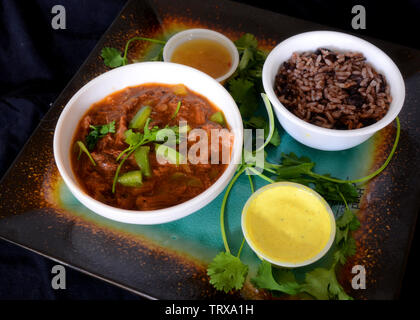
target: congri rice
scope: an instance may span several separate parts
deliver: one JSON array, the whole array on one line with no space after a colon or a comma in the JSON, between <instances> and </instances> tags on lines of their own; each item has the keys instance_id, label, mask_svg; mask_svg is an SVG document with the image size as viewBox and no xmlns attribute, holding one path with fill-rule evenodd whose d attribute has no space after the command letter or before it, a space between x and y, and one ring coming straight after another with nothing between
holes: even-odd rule
<instances>
[{"instance_id":1,"label":"congri rice","mask_svg":"<svg viewBox=\"0 0 420 320\"><path fill-rule=\"evenodd\" d=\"M280 101L287 109L301 119L321 127L335 129L355 129L368 126L382 119L388 111L392 100L389 87L384 76L376 71L366 60L363 54L355 52L335 52L328 49L321 48L313 52L293 53L290 59L281 65L275 79L274 90Z\"/></svg>"}]
</instances>

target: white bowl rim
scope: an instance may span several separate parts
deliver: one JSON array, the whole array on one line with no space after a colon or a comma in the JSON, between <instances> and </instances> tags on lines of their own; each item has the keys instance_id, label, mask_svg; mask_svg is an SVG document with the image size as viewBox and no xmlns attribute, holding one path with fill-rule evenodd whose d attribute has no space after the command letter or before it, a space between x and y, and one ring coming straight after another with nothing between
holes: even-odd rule
<instances>
[{"instance_id":1,"label":"white bowl rim","mask_svg":"<svg viewBox=\"0 0 420 320\"><path fill-rule=\"evenodd\" d=\"M273 64L276 64L273 57L275 52L281 50L282 46L299 38L314 35L316 34L326 36L333 34L355 40L367 46L376 51L388 60L389 65L394 69L395 74L398 78L398 84L401 90L405 92L405 84L403 78L399 69L393 61L385 52L366 40L353 35L341 32L324 30L320 31L311 31L298 34L288 38L277 44L275 48L271 51L267 57L263 67L262 77L264 89L275 108L291 121L297 125L299 125L313 132L341 137L349 137L366 135L374 133L388 125L397 117L403 106L405 98L405 94L397 101L391 101L398 106L390 114L390 109L387 114L389 114L388 119L383 118L375 123L371 125L357 129L347 130L330 129L317 126L301 119L289 111L278 99L271 85L271 81L268 77L268 68L272 67ZM362 50L355 48L354 50L363 53Z\"/></svg>"},{"instance_id":2,"label":"white bowl rim","mask_svg":"<svg viewBox=\"0 0 420 320\"><path fill-rule=\"evenodd\" d=\"M201 28L191 28L193 29L188 29L178 32L169 38L165 45L163 49L163 60L166 62L170 62L171 56L169 56L169 49L172 45L176 44L175 48L182 43L188 41L187 38L193 34L198 34L197 40L202 35L208 34L206 35L212 36L211 39L218 42L224 46L228 45L229 52L232 57L232 65L230 69L223 75L214 79L219 82L222 82L230 77L236 70L239 64L239 54L237 49L233 41L223 34L217 31L209 29ZM219 41L219 39L223 39L223 42ZM177 44L175 43L180 42Z\"/></svg>"},{"instance_id":3,"label":"white bowl rim","mask_svg":"<svg viewBox=\"0 0 420 320\"><path fill-rule=\"evenodd\" d=\"M224 189L234 174L242 156L243 132L243 122L238 108L233 111L240 120L240 128L234 129L235 139L232 148L231 161L226 168L222 175L208 188L193 198L177 205L162 209L142 211L138 210L130 210L114 207L101 202L88 195L78 184L73 182L64 166L59 150L59 146L61 129L66 118L67 114L71 112L71 107L78 98L98 82L113 73L121 72L125 69L138 68L143 65L150 64L159 65L170 65L177 68L189 70L211 80L217 86L226 91L226 96L236 107L236 103L223 86L212 77L197 69L187 66L170 62L152 61L154 62L141 62L127 65L110 70L92 79L76 92L67 103L61 113L55 128L53 142L53 150L55 162L61 176L73 195L89 209L97 214L112 220L132 224L139 224L144 225L165 223L177 220L187 216L199 210L199 209L190 212L184 209L193 204L204 203L200 208L202 208L216 198ZM219 182L222 186L220 192L214 191L218 186ZM94 209L99 207L104 210L100 213ZM211 99L200 93L211 102ZM137 85L140 85L149 82L142 82ZM87 112L90 106L86 107ZM176 210L176 214L171 212ZM69 138L73 139L73 135ZM218 193L214 196L214 192Z\"/></svg>"},{"instance_id":4,"label":"white bowl rim","mask_svg":"<svg viewBox=\"0 0 420 320\"><path fill-rule=\"evenodd\" d=\"M253 193L249 198L245 204L242 211L241 220L241 226L244 237L251 248L258 256L271 263L277 266L289 268L293 268L305 266L314 263L323 257L330 249L335 240L336 228L336 222L334 214L330 206L322 196L314 190L304 185L298 183L286 181L281 181L266 185L260 188ZM328 241L321 251L315 256L307 260L297 263L292 263L277 261L271 259L266 257L265 255L255 248L251 241L250 241L248 233L245 227L245 218L247 214L247 210L250 204L258 195L267 190L280 186L292 186L306 191L315 196L320 200L327 210L330 219L331 225L331 231L330 236Z\"/></svg>"}]
</instances>

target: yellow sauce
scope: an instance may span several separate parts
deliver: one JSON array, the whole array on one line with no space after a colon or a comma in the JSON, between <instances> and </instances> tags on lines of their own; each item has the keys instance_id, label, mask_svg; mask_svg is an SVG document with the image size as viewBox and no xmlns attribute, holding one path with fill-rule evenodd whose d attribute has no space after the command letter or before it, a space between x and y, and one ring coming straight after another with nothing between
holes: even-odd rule
<instances>
[{"instance_id":1,"label":"yellow sauce","mask_svg":"<svg viewBox=\"0 0 420 320\"><path fill-rule=\"evenodd\" d=\"M216 41L204 39L196 39L187 41L179 45L174 51L170 60L173 62L190 66L202 71L215 78L221 77L228 72L232 65L232 58L230 53L226 47Z\"/></svg>"},{"instance_id":2,"label":"yellow sauce","mask_svg":"<svg viewBox=\"0 0 420 320\"><path fill-rule=\"evenodd\" d=\"M248 240L257 252L274 262L280 262L294 264L302 263L314 257L323 250L329 241L332 229L330 215L325 203L315 195L304 189L288 185L280 185L267 189L256 196L249 205L244 218L244 227L248 236Z\"/></svg>"}]
</instances>

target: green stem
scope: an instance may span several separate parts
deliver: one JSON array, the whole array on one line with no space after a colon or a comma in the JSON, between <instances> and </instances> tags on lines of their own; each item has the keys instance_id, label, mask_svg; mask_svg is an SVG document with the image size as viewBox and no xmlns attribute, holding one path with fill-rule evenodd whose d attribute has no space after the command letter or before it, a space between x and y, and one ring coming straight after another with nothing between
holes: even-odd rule
<instances>
[{"instance_id":1,"label":"green stem","mask_svg":"<svg viewBox=\"0 0 420 320\"><path fill-rule=\"evenodd\" d=\"M179 100L175 111L171 118L172 119L174 119L178 113L180 109L181 105L181 99L180 102Z\"/></svg>"},{"instance_id":2,"label":"green stem","mask_svg":"<svg viewBox=\"0 0 420 320\"><path fill-rule=\"evenodd\" d=\"M133 37L127 41L124 52L123 61L124 61L124 65L126 64L127 58L128 49L130 45L133 41L146 41L158 44L166 44L166 41L156 39L140 37Z\"/></svg>"},{"instance_id":3,"label":"green stem","mask_svg":"<svg viewBox=\"0 0 420 320\"><path fill-rule=\"evenodd\" d=\"M84 152L86 154L93 165L96 166L96 164L93 158L87 148L83 142L79 140L79 141L76 142L80 149L79 154L77 159L79 160L82 152Z\"/></svg>"},{"instance_id":4,"label":"green stem","mask_svg":"<svg viewBox=\"0 0 420 320\"><path fill-rule=\"evenodd\" d=\"M398 117L396 117L397 129L395 140L391 151L388 157L382 166L378 169L372 173L362 178L357 179L353 180L344 180L332 178L314 173L310 173L311 176L322 179L337 183L361 183L369 180L373 178L382 172L387 166L391 160L397 148L400 136L401 127L400 126L400 122Z\"/></svg>"},{"instance_id":5,"label":"green stem","mask_svg":"<svg viewBox=\"0 0 420 320\"><path fill-rule=\"evenodd\" d=\"M243 237L241 245L238 252L237 257L240 258L240 255L242 251L245 241L245 238Z\"/></svg>"},{"instance_id":6,"label":"green stem","mask_svg":"<svg viewBox=\"0 0 420 320\"><path fill-rule=\"evenodd\" d=\"M131 146L121 152L116 159L117 163L119 161L124 154L132 150L133 147Z\"/></svg>"},{"instance_id":7,"label":"green stem","mask_svg":"<svg viewBox=\"0 0 420 320\"><path fill-rule=\"evenodd\" d=\"M249 182L250 184L251 192L254 193L255 191L254 185L252 179L251 175L248 175ZM245 241L245 238L243 237L241 245L238 252L237 257L240 258L240 255L242 251Z\"/></svg>"},{"instance_id":8,"label":"green stem","mask_svg":"<svg viewBox=\"0 0 420 320\"><path fill-rule=\"evenodd\" d=\"M338 187L336 188L338 193L342 199L344 203L347 210L349 210L348 204L344 196L338 188Z\"/></svg>"},{"instance_id":9,"label":"green stem","mask_svg":"<svg viewBox=\"0 0 420 320\"><path fill-rule=\"evenodd\" d=\"M248 170L253 172L259 177L269 182L270 183L275 183L275 181L269 178L261 173L259 173L256 169L252 167L248 167Z\"/></svg>"},{"instance_id":10,"label":"green stem","mask_svg":"<svg viewBox=\"0 0 420 320\"><path fill-rule=\"evenodd\" d=\"M271 172L269 173L276 174L276 171L272 169L266 168L264 166L264 171Z\"/></svg>"},{"instance_id":11,"label":"green stem","mask_svg":"<svg viewBox=\"0 0 420 320\"><path fill-rule=\"evenodd\" d=\"M266 139L263 144L254 152L257 153L265 148L269 143L273 135L275 127L273 110L270 102L266 94L262 93L261 92L261 96L263 100L267 113L269 121L269 132Z\"/></svg>"},{"instance_id":12,"label":"green stem","mask_svg":"<svg viewBox=\"0 0 420 320\"><path fill-rule=\"evenodd\" d=\"M118 179L119 173L122 167L122 166L127 158L137 149L135 148L129 152L123 159L120 163L118 167L117 168L114 178L112 188L112 193L115 193L116 184Z\"/></svg>"},{"instance_id":13,"label":"green stem","mask_svg":"<svg viewBox=\"0 0 420 320\"><path fill-rule=\"evenodd\" d=\"M224 221L224 216L226 204L228 197L229 193L237 179L241 176L244 171L245 171L246 167L241 167L229 184L224 195L224 196L221 207L220 216L220 222L222 237L224 243L225 249L227 253L230 253L230 249L227 240Z\"/></svg>"},{"instance_id":14,"label":"green stem","mask_svg":"<svg viewBox=\"0 0 420 320\"><path fill-rule=\"evenodd\" d=\"M248 175L249 182L250 184L251 192L254 193L255 191L254 186L251 175Z\"/></svg>"}]
</instances>

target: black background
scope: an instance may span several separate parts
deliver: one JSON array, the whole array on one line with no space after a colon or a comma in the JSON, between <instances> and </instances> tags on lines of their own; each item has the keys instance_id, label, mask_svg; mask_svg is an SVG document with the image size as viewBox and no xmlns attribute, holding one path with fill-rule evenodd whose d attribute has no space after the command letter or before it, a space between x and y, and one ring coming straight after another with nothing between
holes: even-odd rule
<instances>
[{"instance_id":1,"label":"black background","mask_svg":"<svg viewBox=\"0 0 420 320\"><path fill-rule=\"evenodd\" d=\"M126 0L105 0L99 1L81 0L0 0L0 178L4 175L42 117L48 110L51 104L76 72L100 38L125 4ZM371 36L419 49L420 45L418 34L420 27L420 1L408 0L388 3L384 1L281 0L271 1L242 0L238 1L262 8L349 31ZM0 299L141 299L127 291L67 268L67 290L51 290L51 269L54 262L4 241L0 240ZM401 292L401 299L417 298L413 293L418 285L418 263L415 256L418 248L418 237L415 237L413 243ZM367 15L367 29L354 31L351 27L351 8L357 4L365 5ZM51 25L51 8L59 3L66 8L67 30L52 30Z\"/></svg>"}]
</instances>

